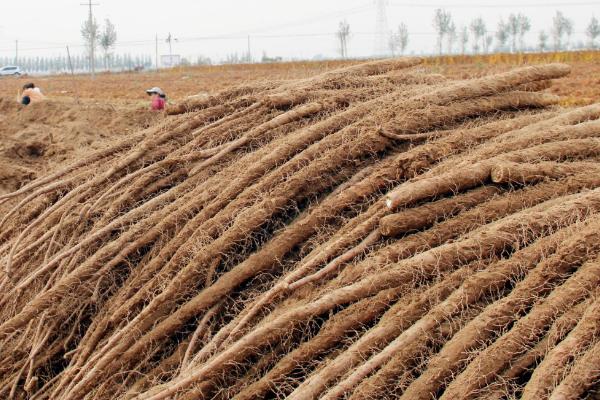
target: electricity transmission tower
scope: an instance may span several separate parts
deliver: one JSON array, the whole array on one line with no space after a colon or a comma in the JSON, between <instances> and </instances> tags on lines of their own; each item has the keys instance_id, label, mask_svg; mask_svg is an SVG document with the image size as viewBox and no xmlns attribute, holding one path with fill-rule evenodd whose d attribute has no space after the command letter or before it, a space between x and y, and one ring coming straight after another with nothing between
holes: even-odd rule
<instances>
[{"instance_id":1,"label":"electricity transmission tower","mask_svg":"<svg viewBox=\"0 0 600 400\"><path fill-rule=\"evenodd\" d=\"M376 27L375 34L374 55L379 57L383 57L387 55L387 47L389 31L388 24L387 12L387 8L388 0L375 0L376 8Z\"/></svg>"},{"instance_id":2,"label":"electricity transmission tower","mask_svg":"<svg viewBox=\"0 0 600 400\"><path fill-rule=\"evenodd\" d=\"M95 78L95 50L96 44L95 42L97 38L94 30L90 29L89 36L90 65L92 79ZM88 20L89 28L91 28L94 23L93 16L93 6L99 6L99 3L92 3L92 0L88 0L88 3L80 3L80 5L89 7L89 13Z\"/></svg>"},{"instance_id":3,"label":"electricity transmission tower","mask_svg":"<svg viewBox=\"0 0 600 400\"><path fill-rule=\"evenodd\" d=\"M172 34L169 32L167 39L165 41L169 46L169 59L170 67L174 66L173 65L173 61L172 44L173 41L178 42L178 40L177 38L173 38Z\"/></svg>"}]
</instances>

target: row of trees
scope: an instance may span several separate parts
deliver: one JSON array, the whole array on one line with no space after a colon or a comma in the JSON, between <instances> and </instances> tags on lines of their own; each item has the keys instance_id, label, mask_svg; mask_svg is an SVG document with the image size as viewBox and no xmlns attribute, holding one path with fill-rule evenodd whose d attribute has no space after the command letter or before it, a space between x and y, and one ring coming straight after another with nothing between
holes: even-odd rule
<instances>
[{"instance_id":1,"label":"row of trees","mask_svg":"<svg viewBox=\"0 0 600 400\"><path fill-rule=\"evenodd\" d=\"M524 36L531 28L531 23L529 18L522 14L511 14L506 22L502 20L499 22L495 36L488 33L487 27L485 21L480 17L476 18L470 22L469 26L462 26L458 32L455 24L450 13L441 9L437 9L434 14L433 25L437 35L437 49L439 54L442 54L444 49L443 45L446 43L446 53L455 53L455 47L454 46L457 41L460 46L460 53L464 54L468 52L468 44L471 43L472 53L490 52L493 41L496 39L496 50L501 51L509 51L516 52L524 49Z\"/></svg>"},{"instance_id":2,"label":"row of trees","mask_svg":"<svg viewBox=\"0 0 600 400\"><path fill-rule=\"evenodd\" d=\"M147 54L142 55L122 54L112 54L108 59L108 64L104 64L106 60L105 55L97 55L95 61L96 65L103 66L99 71L133 71L143 69L153 69L155 66L155 61L151 55ZM29 73L53 74L68 73L71 71L67 54L49 57L20 57L17 64ZM71 56L71 64L75 73L80 73L89 72L90 68L90 61L87 54L77 54ZM225 56L219 63L224 64L238 64L256 62L256 60L250 59L247 53L232 53ZM213 65L213 59L201 55L194 58L181 58L180 66L205 65ZM271 63L283 61L282 57L272 56L268 56L266 52L263 52L262 56L258 61L264 63ZM4 56L0 58L0 66L9 65L13 65L15 61L14 57L8 56Z\"/></svg>"},{"instance_id":3,"label":"row of trees","mask_svg":"<svg viewBox=\"0 0 600 400\"><path fill-rule=\"evenodd\" d=\"M117 41L117 33L114 24L108 19L105 20L104 26L101 27L97 22L95 18L90 14L89 18L82 24L81 33L86 48L86 52L90 61L91 67L93 69L96 62L91 61L96 61L95 52L98 45L103 50L103 64L105 69L110 69L110 64L112 53Z\"/></svg>"},{"instance_id":4,"label":"row of trees","mask_svg":"<svg viewBox=\"0 0 600 400\"><path fill-rule=\"evenodd\" d=\"M522 13L510 14L507 20L502 19L498 24L494 33L489 32L485 21L480 17L474 19L468 25L457 28L450 12L442 9L436 9L434 13L433 24L436 34L436 49L439 54L468 53L487 53L491 51L516 52L527 50L537 50L544 51L552 49L556 51L582 47L573 45L571 39L575 23L558 10L553 18L552 25L548 32L543 30L539 33L537 46L531 46L527 47L524 39L526 34L531 30L531 19ZM403 54L407 48L409 40L409 32L405 23L400 23L396 29L389 34L389 50L391 55ZM346 58L348 54L348 45L350 38L350 27L347 21L342 21L336 34L339 44L341 58ZM592 48L598 48L597 40L600 35L600 23L593 15L585 31L588 43L583 45Z\"/></svg>"},{"instance_id":5,"label":"row of trees","mask_svg":"<svg viewBox=\"0 0 600 400\"><path fill-rule=\"evenodd\" d=\"M439 54L443 54L443 44L446 43L446 53L455 53L455 42L460 43L460 52L463 54L468 52L467 45L471 43L473 53L489 52L495 40L495 51L505 51L516 52L526 50L526 45L524 39L525 35L531 30L531 19L522 13L510 14L507 20L501 19L494 34L488 33L485 21L480 17L472 20L468 26L464 26L457 32L456 26L450 13L442 9L437 9L434 14L433 25L437 35L437 49ZM556 51L561 50L566 50L572 47L571 40L575 23L558 10L553 18L549 34L543 30L539 33L537 49L545 51L551 48L548 40L552 39L552 49ZM600 33L600 23L593 15L585 31L588 41L587 45L592 48L598 47L596 41Z\"/></svg>"},{"instance_id":6,"label":"row of trees","mask_svg":"<svg viewBox=\"0 0 600 400\"><path fill-rule=\"evenodd\" d=\"M529 17L520 13L511 15L505 20L500 20L494 33L489 31L483 17L476 18L458 29L450 12L438 8L434 13L433 24L437 40L436 49L439 54L489 53L491 50L517 52L527 50L562 50L586 47L597 48L600 31L600 22L593 15L585 30L588 41L587 45L582 44L574 45L571 41L575 23L558 10L552 20L552 25L548 31L539 32L537 46L526 46L524 37L532 29ZM75 72L94 71L94 65L102 65L104 70L113 70L119 71L153 67L153 58L148 55L121 55L113 53L117 40L116 27L107 18L101 27L91 15L82 25L81 34L85 43L86 55L73 55L71 61ZM20 57L18 64L28 71L35 73L55 73L68 72L70 68L66 54L55 57ZM400 23L388 36L389 53L393 56L405 53L409 42L409 32L406 23ZM347 58L351 33L350 26L347 21L342 21L336 33L341 57ZM230 64L253 62L249 54L240 54L235 53L227 56L221 63ZM201 56L196 60L181 59L183 65L201 64L212 64L211 59ZM0 66L11 64L16 60L9 57L0 57ZM281 61L279 57L271 58L264 54L261 62ZM96 55L97 46L102 50L102 55Z\"/></svg>"},{"instance_id":7,"label":"row of trees","mask_svg":"<svg viewBox=\"0 0 600 400\"><path fill-rule=\"evenodd\" d=\"M20 57L17 64L30 73L63 73L70 72L69 60L66 55L62 55L51 57ZM110 58L105 68L106 70L121 71L140 69L140 67L147 68L152 68L154 62L151 55L113 54ZM71 55L71 63L75 72L79 73L84 72L89 70L89 59L87 55ZM5 65L11 65L15 62L14 57L0 57L0 66ZM96 65L102 65L106 60L104 55L100 55L96 57Z\"/></svg>"}]
</instances>

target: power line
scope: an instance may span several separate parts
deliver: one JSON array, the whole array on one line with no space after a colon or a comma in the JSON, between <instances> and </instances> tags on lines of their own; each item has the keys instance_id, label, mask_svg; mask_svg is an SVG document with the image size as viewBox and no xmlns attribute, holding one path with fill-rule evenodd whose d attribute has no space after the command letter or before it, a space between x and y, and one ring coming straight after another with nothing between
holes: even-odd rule
<instances>
[{"instance_id":1,"label":"power line","mask_svg":"<svg viewBox=\"0 0 600 400\"><path fill-rule=\"evenodd\" d=\"M297 38L308 38L333 37L338 33L334 32L319 32L315 33L303 33L281 34L262 34L250 35L251 39L274 39ZM179 38L178 43L184 43L223 40L235 40L247 42L249 35L224 35L222 36L208 36L188 37ZM146 46L155 44L156 40L164 40L160 38L155 39L118 42L114 47L127 47ZM37 47L19 47L19 53L33 51L64 49L64 45L57 46ZM411 36L434 36L438 34L433 31L415 31L408 34ZM377 36L379 32L358 32L354 31L351 35L358 36ZM0 52L14 52L14 47L7 47L5 48L0 48ZM68 44L69 47L82 48L87 46L79 44ZM573 34L581 35L587 33L584 31L575 31ZM495 34L494 30L488 30L488 34Z\"/></svg>"},{"instance_id":2,"label":"power line","mask_svg":"<svg viewBox=\"0 0 600 400\"><path fill-rule=\"evenodd\" d=\"M283 22L274 25L266 26L262 26L259 28L250 29L234 32L233 35L242 34L246 35L250 34L254 34L266 31L272 31L280 29L287 29L305 25L324 20L331 19L338 19L350 15L357 14L372 8L370 4L364 4L359 6L343 10L339 10L334 12L322 14L317 16L307 17L293 21Z\"/></svg>"},{"instance_id":3,"label":"power line","mask_svg":"<svg viewBox=\"0 0 600 400\"><path fill-rule=\"evenodd\" d=\"M173 41L178 42L179 42L179 39L177 38L173 38L172 34L169 32L168 36L165 40L165 42L169 44L169 66L173 66L173 62L172 43Z\"/></svg>"},{"instance_id":4,"label":"power line","mask_svg":"<svg viewBox=\"0 0 600 400\"><path fill-rule=\"evenodd\" d=\"M231 34L206 36L202 38L212 38L216 39L229 38L236 38L239 36L245 38L249 35L256 38L261 32L270 31L274 31L280 29L287 29L305 25L324 20L330 19L334 19L363 12L373 7L367 3L359 6L337 11L291 21L283 22L273 25L254 28L233 32ZM58 48L64 48L64 43L50 42L39 42L21 41L21 43L47 44L51 46L41 48L35 48L35 50L40 50ZM133 44L154 43L154 40L119 41L120 44ZM81 3L81 5L90 7L91 0L88 0L88 3ZM79 45L74 44L70 47L79 47ZM92 6L100 6L96 3L92 3Z\"/></svg>"},{"instance_id":5,"label":"power line","mask_svg":"<svg viewBox=\"0 0 600 400\"><path fill-rule=\"evenodd\" d=\"M564 2L559 2L551 3L553 2L539 3L511 3L489 4L480 4L456 3L452 4L440 3L393 2L389 5L393 7L420 8L471 8L475 9L480 8L535 8L542 7L546 8L550 7L583 6L600 6L600 1L593 1L589 2L572 2L568 3Z\"/></svg>"},{"instance_id":6,"label":"power line","mask_svg":"<svg viewBox=\"0 0 600 400\"><path fill-rule=\"evenodd\" d=\"M376 50L385 46L385 36L387 32L386 5L397 7L467 7L476 8L480 7L487 8L512 7L528 7L572 5L600 5L600 1L584 1L569 3L560 2L540 4L525 3L521 4L483 4L473 5L464 3L442 4L438 3L406 2L379 0L370 0L375 2L377 15L375 32L351 32L356 36L374 36L376 43ZM366 9L373 9L372 3L331 13L327 13L316 17L302 19L269 27L263 27L255 32L274 30L280 27L290 28L325 19L334 18L355 13L362 12ZM251 32L247 30L229 34L188 37L181 37L178 42L192 42L226 40L248 40ZM269 34L253 33L251 37L257 39L274 39L320 37L330 37L337 34L334 32L315 32L311 33ZM29 41L19 41L19 51L21 52L63 49L66 43L35 42ZM154 39L142 40L119 41L115 47L123 47L144 46L158 43L159 37ZM80 4L89 7L89 17L93 18L92 7L100 5L89 0ZM410 36L434 36L436 32L410 32ZM30 47L22 46L24 43L49 44L49 46L34 46ZM10 48L0 49L0 52L14 51L14 47ZM83 45L70 43L70 47L84 47ZM90 60L92 68L94 70L94 60ZM573 32L580 35L586 32ZM95 46L91 45L92 53ZM494 30L487 33L493 34Z\"/></svg>"}]
</instances>

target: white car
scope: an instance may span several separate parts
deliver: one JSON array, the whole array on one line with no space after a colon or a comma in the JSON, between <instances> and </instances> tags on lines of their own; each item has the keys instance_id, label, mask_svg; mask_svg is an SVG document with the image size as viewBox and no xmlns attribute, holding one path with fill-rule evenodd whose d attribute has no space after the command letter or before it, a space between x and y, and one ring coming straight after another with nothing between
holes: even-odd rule
<instances>
[{"instance_id":1,"label":"white car","mask_svg":"<svg viewBox=\"0 0 600 400\"><path fill-rule=\"evenodd\" d=\"M7 66L0 68L0 76L19 76L23 74L23 72L20 67L16 66Z\"/></svg>"}]
</instances>

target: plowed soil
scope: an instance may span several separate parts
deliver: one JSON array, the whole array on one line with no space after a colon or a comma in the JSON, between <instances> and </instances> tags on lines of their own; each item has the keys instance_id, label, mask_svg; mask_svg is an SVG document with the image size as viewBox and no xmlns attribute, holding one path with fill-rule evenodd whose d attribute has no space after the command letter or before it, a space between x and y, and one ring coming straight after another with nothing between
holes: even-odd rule
<instances>
[{"instance_id":1,"label":"plowed soil","mask_svg":"<svg viewBox=\"0 0 600 400\"><path fill-rule=\"evenodd\" d=\"M23 107L12 98L0 98L0 193L12 191L40 175L48 172L67 161L83 157L90 152L107 145L113 139L125 136L134 131L152 124L161 117L142 108L121 104L114 106L110 104L89 101L78 103L71 100L55 99Z\"/></svg>"}]
</instances>

